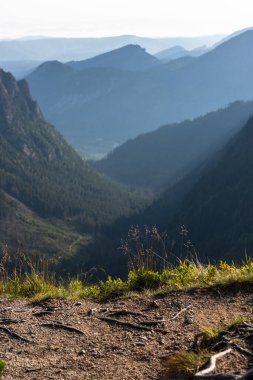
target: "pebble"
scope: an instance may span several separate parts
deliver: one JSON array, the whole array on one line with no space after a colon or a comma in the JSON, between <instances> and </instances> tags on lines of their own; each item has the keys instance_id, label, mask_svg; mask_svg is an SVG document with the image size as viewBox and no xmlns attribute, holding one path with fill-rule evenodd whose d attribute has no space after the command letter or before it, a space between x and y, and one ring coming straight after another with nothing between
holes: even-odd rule
<instances>
[{"instance_id":1,"label":"pebble","mask_svg":"<svg viewBox=\"0 0 253 380\"><path fill-rule=\"evenodd\" d=\"M184 321L185 324L193 324L193 319L189 317L186 317Z\"/></svg>"},{"instance_id":2,"label":"pebble","mask_svg":"<svg viewBox=\"0 0 253 380\"><path fill-rule=\"evenodd\" d=\"M78 352L78 354L79 356L87 354L86 353L86 351L84 350L82 350Z\"/></svg>"}]
</instances>

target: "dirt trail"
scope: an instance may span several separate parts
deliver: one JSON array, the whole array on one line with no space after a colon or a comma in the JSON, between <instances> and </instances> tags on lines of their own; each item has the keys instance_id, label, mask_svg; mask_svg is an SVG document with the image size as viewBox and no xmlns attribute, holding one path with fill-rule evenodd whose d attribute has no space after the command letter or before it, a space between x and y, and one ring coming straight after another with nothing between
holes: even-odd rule
<instances>
[{"instance_id":1,"label":"dirt trail","mask_svg":"<svg viewBox=\"0 0 253 380\"><path fill-rule=\"evenodd\" d=\"M203 327L225 323L242 316L252 320L253 296L251 285L243 286L236 285L225 289L199 290L169 294L165 296L141 296L137 298L124 300L115 300L99 303L83 300L78 302L57 300L51 300L35 305L23 300L0 300L0 326L4 326L31 342L27 343L9 335L7 331L0 329L0 356L7 364L2 380L36 379L79 380L83 379L114 380L160 379L164 376L163 358L173 353L189 349L196 335ZM233 351L230 357L219 364L219 369L241 374L247 367L247 358ZM117 319L130 325L114 325L113 319ZM66 331L66 326L74 327L77 331ZM187 308L175 318L176 314L184 308ZM116 311L122 311L122 313L112 313ZM112 318L111 322L104 318Z\"/></svg>"}]
</instances>

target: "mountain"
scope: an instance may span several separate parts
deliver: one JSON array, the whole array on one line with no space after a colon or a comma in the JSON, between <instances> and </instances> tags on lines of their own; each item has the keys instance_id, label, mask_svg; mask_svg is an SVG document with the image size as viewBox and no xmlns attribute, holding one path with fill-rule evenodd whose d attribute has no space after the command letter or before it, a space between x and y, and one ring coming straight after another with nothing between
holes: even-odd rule
<instances>
[{"instance_id":1,"label":"mountain","mask_svg":"<svg viewBox=\"0 0 253 380\"><path fill-rule=\"evenodd\" d=\"M237 261L243 259L246 251L251 257L253 248L253 204L252 200L253 184L253 153L252 149L253 139L253 117L251 117L244 127L212 161L202 174L200 178L184 199L172 222L173 225L180 225L185 224L190 232L190 237L195 246L200 257L219 260L228 258ZM162 209L165 214L167 209Z\"/></svg>"},{"instance_id":2,"label":"mountain","mask_svg":"<svg viewBox=\"0 0 253 380\"><path fill-rule=\"evenodd\" d=\"M79 71L74 70L66 65L53 63L52 68L50 62L45 63L27 77L33 96L38 100L47 119L55 125L75 148L82 152L96 154L102 154L106 153L116 146L142 133L154 130L161 125L177 122L196 117L226 106L233 101L253 99L253 90L249 80L253 67L253 55L251 47L253 42L253 31L247 31L225 42L209 52L199 57L185 57L149 69L138 71L122 70L109 67L94 67Z\"/></svg>"},{"instance_id":3,"label":"mountain","mask_svg":"<svg viewBox=\"0 0 253 380\"><path fill-rule=\"evenodd\" d=\"M162 127L155 131L141 135L134 139L128 141L117 148L105 158L94 163L95 167L105 174L120 182L130 186L134 186L154 189L163 186L167 187L175 183L187 173L204 161L215 151L228 141L230 137L239 130L253 113L253 102L237 102L232 104L227 108L219 110L193 120L188 120L178 124L168 125Z\"/></svg>"},{"instance_id":4,"label":"mountain","mask_svg":"<svg viewBox=\"0 0 253 380\"><path fill-rule=\"evenodd\" d=\"M152 54L164 49L177 45L180 45L187 49L193 49L199 46L204 45L211 46L225 36L220 35L196 37L182 37L176 38L172 37L160 38L150 38L131 35L118 36L97 38L73 38L37 37L33 38L29 37L15 40L0 40L0 52L1 60L10 61L32 60L35 61L58 60L64 61L79 60L90 58L95 56L121 47L130 44L136 44L140 45Z\"/></svg>"},{"instance_id":5,"label":"mountain","mask_svg":"<svg viewBox=\"0 0 253 380\"><path fill-rule=\"evenodd\" d=\"M107 67L124 70L143 70L157 66L160 64L159 60L153 56L147 53L144 48L142 48L138 45L128 45L117 49L100 55L87 60L81 61L73 61L66 64L76 70L82 70L92 68L100 68Z\"/></svg>"},{"instance_id":6,"label":"mountain","mask_svg":"<svg viewBox=\"0 0 253 380\"><path fill-rule=\"evenodd\" d=\"M200 47L199 47L192 50L187 50L185 49L181 46L175 46L171 48L163 50L155 54L155 57L164 62L166 62L187 56L199 56L207 52L209 50L205 45Z\"/></svg>"},{"instance_id":7,"label":"mountain","mask_svg":"<svg viewBox=\"0 0 253 380\"><path fill-rule=\"evenodd\" d=\"M89 239L90 233L126 214L136 209L137 203L136 199L125 191L97 173L69 146L55 128L46 123L37 104L30 96L28 86L25 80L17 82L11 74L0 70L0 196L1 211L0 228L0 241L13 248L21 246L26 248L28 253L39 251L48 255L68 255L83 241Z\"/></svg>"}]
</instances>

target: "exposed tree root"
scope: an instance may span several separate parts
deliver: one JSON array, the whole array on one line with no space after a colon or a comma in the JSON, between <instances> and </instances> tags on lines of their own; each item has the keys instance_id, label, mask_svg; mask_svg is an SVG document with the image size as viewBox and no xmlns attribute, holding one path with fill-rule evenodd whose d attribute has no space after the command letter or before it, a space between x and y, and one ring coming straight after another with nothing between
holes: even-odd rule
<instances>
[{"instance_id":1,"label":"exposed tree root","mask_svg":"<svg viewBox=\"0 0 253 380\"><path fill-rule=\"evenodd\" d=\"M122 316L127 315L140 316L147 317L147 315L141 312L128 310L126 309L122 309L118 310L114 310L108 311L108 313L107 314L111 316Z\"/></svg>"},{"instance_id":2,"label":"exposed tree root","mask_svg":"<svg viewBox=\"0 0 253 380\"><path fill-rule=\"evenodd\" d=\"M195 378L198 379L200 375L201 376L208 374L213 371L214 371L216 367L216 363L217 359L218 359L224 356L232 351L232 349L230 348L228 349L220 352L212 356L211 357L208 362L207 364L207 368L204 369L200 371L196 374L195 373Z\"/></svg>"},{"instance_id":3,"label":"exposed tree root","mask_svg":"<svg viewBox=\"0 0 253 380\"><path fill-rule=\"evenodd\" d=\"M194 379L199 380L253 380L253 369L250 369L245 375L241 376L230 374L220 374L210 375L204 376L206 375L200 376L195 375Z\"/></svg>"},{"instance_id":4,"label":"exposed tree root","mask_svg":"<svg viewBox=\"0 0 253 380\"><path fill-rule=\"evenodd\" d=\"M46 315L50 315L54 314L54 311L48 310L43 310L41 311L35 312L34 311L33 316L38 317L40 317Z\"/></svg>"},{"instance_id":5,"label":"exposed tree root","mask_svg":"<svg viewBox=\"0 0 253 380\"><path fill-rule=\"evenodd\" d=\"M55 329L61 329L66 331L73 332L77 333L81 335L85 335L86 334L82 331L72 326L63 324L59 322L53 322L49 323L44 323L39 326Z\"/></svg>"},{"instance_id":6,"label":"exposed tree root","mask_svg":"<svg viewBox=\"0 0 253 380\"><path fill-rule=\"evenodd\" d=\"M105 317L98 317L99 320L105 321L111 324L117 325L134 329L139 330L143 330L150 331L150 328L147 327L136 323L132 323L123 321L117 319Z\"/></svg>"},{"instance_id":7,"label":"exposed tree root","mask_svg":"<svg viewBox=\"0 0 253 380\"><path fill-rule=\"evenodd\" d=\"M3 326L0 325L0 330L4 331L6 333L11 337L27 343L31 343L32 342L28 339L19 335L16 333L8 329L7 327Z\"/></svg>"}]
</instances>

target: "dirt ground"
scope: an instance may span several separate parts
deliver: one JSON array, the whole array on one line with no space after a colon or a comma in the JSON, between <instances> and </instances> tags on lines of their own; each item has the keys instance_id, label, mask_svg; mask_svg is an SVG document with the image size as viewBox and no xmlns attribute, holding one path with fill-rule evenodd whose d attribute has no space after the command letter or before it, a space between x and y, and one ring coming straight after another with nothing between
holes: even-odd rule
<instances>
[{"instance_id":1,"label":"dirt ground","mask_svg":"<svg viewBox=\"0 0 253 380\"><path fill-rule=\"evenodd\" d=\"M7 364L2 380L18 379L35 380L39 379L76 380L88 379L93 380L135 380L164 379L165 370L163 365L165 357L190 348L196 334L204 327L222 324L243 316L249 321L253 319L252 313L253 305L253 292L252 285L238 285L225 288L203 289L173 293L163 296L150 296L142 295L136 298L112 300L98 303L87 300L74 301L50 300L37 304L18 299L14 300L0 299L0 356ZM225 360L221 359L218 365L218 371L224 371L235 373L242 373L249 367L248 358L234 350ZM140 330L130 326L111 323L103 318L110 318L139 325ZM13 332L28 340L28 343L8 334ZM73 327L78 331L64 330L65 325Z\"/></svg>"}]
</instances>

